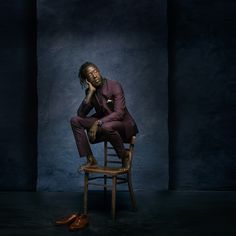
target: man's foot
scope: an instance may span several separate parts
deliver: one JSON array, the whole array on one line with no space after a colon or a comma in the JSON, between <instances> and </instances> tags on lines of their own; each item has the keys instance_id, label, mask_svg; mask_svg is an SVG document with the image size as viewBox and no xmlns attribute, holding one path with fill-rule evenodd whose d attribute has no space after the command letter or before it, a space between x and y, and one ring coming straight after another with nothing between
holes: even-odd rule
<instances>
[{"instance_id":1,"label":"man's foot","mask_svg":"<svg viewBox=\"0 0 236 236\"><path fill-rule=\"evenodd\" d=\"M69 224L76 220L76 218L78 215L77 213L73 213L69 215L58 220L56 220L55 224L56 226L65 225Z\"/></svg>"},{"instance_id":2,"label":"man's foot","mask_svg":"<svg viewBox=\"0 0 236 236\"><path fill-rule=\"evenodd\" d=\"M88 157L87 155L87 163L84 164L80 166L78 171L81 172L82 172L85 167L87 167L97 165L97 162L93 155L89 155Z\"/></svg>"},{"instance_id":3,"label":"man's foot","mask_svg":"<svg viewBox=\"0 0 236 236\"><path fill-rule=\"evenodd\" d=\"M125 154L123 155L122 162L122 167L126 169L129 169L131 165L131 152L129 150L125 150Z\"/></svg>"}]
</instances>

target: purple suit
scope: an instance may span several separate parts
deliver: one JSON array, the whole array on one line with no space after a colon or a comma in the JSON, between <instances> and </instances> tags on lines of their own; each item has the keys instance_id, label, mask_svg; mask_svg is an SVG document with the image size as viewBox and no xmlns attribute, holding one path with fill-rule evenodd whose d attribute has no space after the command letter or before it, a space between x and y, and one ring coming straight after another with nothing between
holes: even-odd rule
<instances>
[{"instance_id":1,"label":"purple suit","mask_svg":"<svg viewBox=\"0 0 236 236\"><path fill-rule=\"evenodd\" d=\"M128 111L125 103L125 99L123 90L120 84L116 81L111 80L103 79L103 83L101 87L98 88L91 99L91 102L88 104L83 100L77 112L77 116L72 118L71 121L72 128L80 156L86 156L92 154L92 152L84 129L88 130L92 125L98 119L102 121L102 126L97 130L96 140L92 143L100 142L106 140L112 144L116 151L120 159L124 150L123 142L129 142L132 136L139 132L134 120ZM94 108L96 113L89 117L87 117L88 113Z\"/></svg>"}]
</instances>

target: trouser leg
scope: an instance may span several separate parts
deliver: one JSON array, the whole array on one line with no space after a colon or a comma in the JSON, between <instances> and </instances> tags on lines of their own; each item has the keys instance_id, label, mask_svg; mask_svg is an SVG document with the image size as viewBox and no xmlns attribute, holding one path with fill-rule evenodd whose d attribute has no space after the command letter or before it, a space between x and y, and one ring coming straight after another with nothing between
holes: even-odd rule
<instances>
[{"instance_id":1,"label":"trouser leg","mask_svg":"<svg viewBox=\"0 0 236 236\"><path fill-rule=\"evenodd\" d=\"M124 137L124 127L122 122L120 121L111 121L113 122L108 122L103 124L102 127L99 128L97 133L95 142L107 140L105 141L109 141L115 150L119 158L123 158L124 152L125 150L122 138L123 135Z\"/></svg>"},{"instance_id":2,"label":"trouser leg","mask_svg":"<svg viewBox=\"0 0 236 236\"><path fill-rule=\"evenodd\" d=\"M98 118L90 117L86 117L84 118L82 117L77 116L70 119L72 120L70 121L72 129L75 139L78 150L80 157L91 155L92 155L92 151L89 143L87 135L85 130L88 130L93 124L97 119Z\"/></svg>"}]
</instances>

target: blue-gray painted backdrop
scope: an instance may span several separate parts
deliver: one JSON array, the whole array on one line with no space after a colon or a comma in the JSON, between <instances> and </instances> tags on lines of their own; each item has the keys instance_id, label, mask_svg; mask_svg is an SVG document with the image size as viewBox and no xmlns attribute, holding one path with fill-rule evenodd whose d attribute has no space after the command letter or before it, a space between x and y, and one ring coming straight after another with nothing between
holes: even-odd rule
<instances>
[{"instance_id":1,"label":"blue-gray painted backdrop","mask_svg":"<svg viewBox=\"0 0 236 236\"><path fill-rule=\"evenodd\" d=\"M174 14L172 20L175 26L169 31L175 31L175 35L171 35L175 45L172 55L175 59L171 67L174 71L172 72L173 76L170 81L170 89L169 93L171 97L170 101L171 107L170 114L172 121L170 124L172 132L171 137L173 155L171 158L171 184L173 189L184 190L236 190L236 164L235 160L236 128L235 122L236 118L235 73L236 58L235 47L236 34L235 25L235 7L236 5L234 0L210 0L206 1L202 0L171 0L173 3L171 10Z\"/></svg>"},{"instance_id":2,"label":"blue-gray painted backdrop","mask_svg":"<svg viewBox=\"0 0 236 236\"><path fill-rule=\"evenodd\" d=\"M137 122L140 132L137 137L137 141L133 166L133 181L135 190L152 190L168 188L168 139L167 116L168 103L167 82L167 47L166 1L162 0L142 1L128 0L93 0L87 1L59 0L55 1L39 0L37 8L38 13L38 97L39 101L38 132L38 181L37 186L38 190L53 191L80 191L83 185L83 176L77 173L77 167L86 161L79 157L69 122L70 118L75 115L78 107L84 96L84 92L81 88L77 77L79 65L88 60L94 62L100 68L102 75L110 79L120 81L124 89L128 108ZM102 160L102 147L100 143L92 147L99 162Z\"/></svg>"}]
</instances>

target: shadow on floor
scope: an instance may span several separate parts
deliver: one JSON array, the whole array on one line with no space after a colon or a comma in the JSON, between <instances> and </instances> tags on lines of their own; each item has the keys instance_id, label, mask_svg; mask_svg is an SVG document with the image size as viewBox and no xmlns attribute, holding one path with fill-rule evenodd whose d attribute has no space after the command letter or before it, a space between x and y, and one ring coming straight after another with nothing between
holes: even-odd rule
<instances>
[{"instance_id":1,"label":"shadow on floor","mask_svg":"<svg viewBox=\"0 0 236 236\"><path fill-rule=\"evenodd\" d=\"M67 226L55 227L53 224L54 220L76 211L82 212L83 198L83 193L49 192L0 192L0 236L47 236L54 235L61 236L74 234L87 235L110 235L114 236L119 235L153 235L164 236L169 235L173 236L194 235L221 236L236 235L236 229L235 223L236 215L236 192L173 192L169 191L159 192L135 192L137 200L138 210L132 212L131 203L129 197L128 192L124 191L117 192L117 217L115 221L112 221L110 210L110 192L105 199L102 191L89 191L89 210L90 224L86 229L76 232L69 232Z\"/></svg>"}]
</instances>

